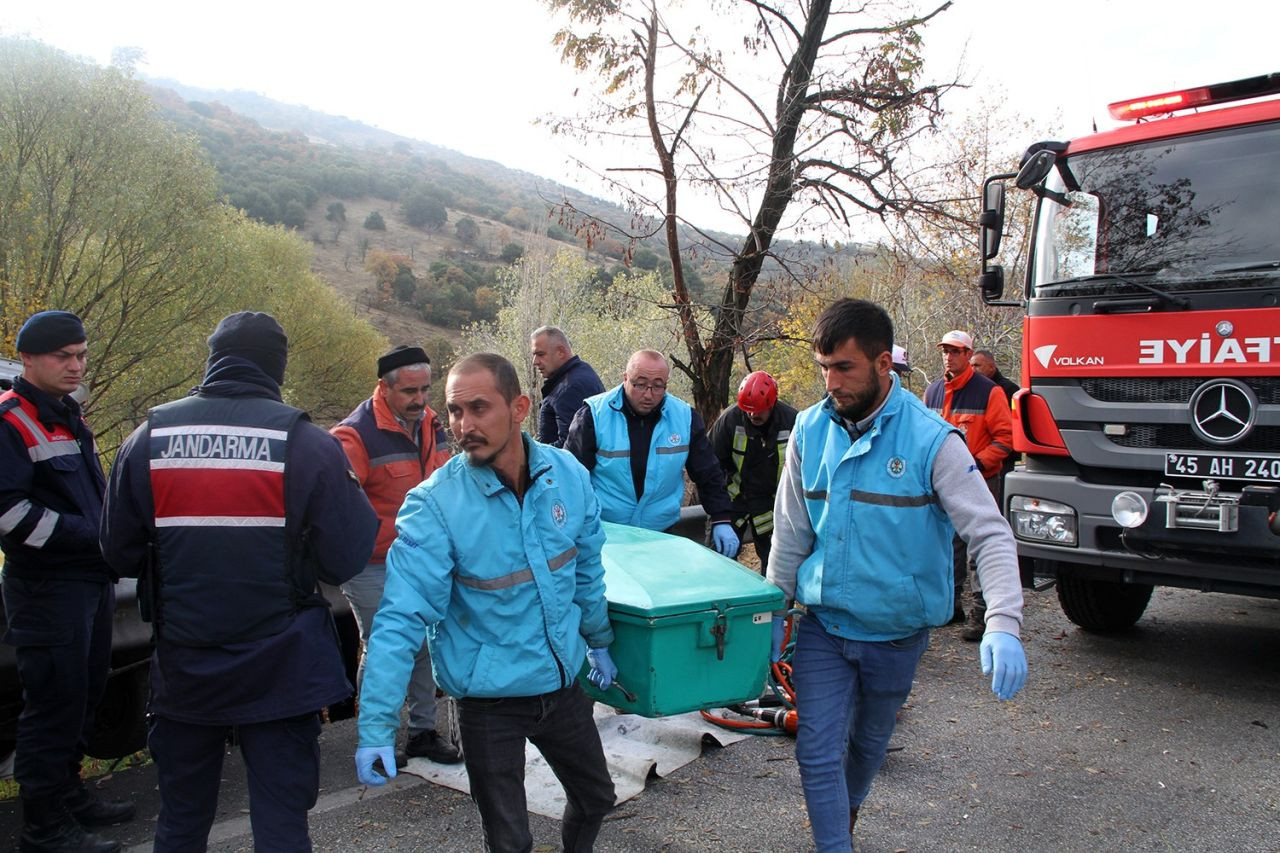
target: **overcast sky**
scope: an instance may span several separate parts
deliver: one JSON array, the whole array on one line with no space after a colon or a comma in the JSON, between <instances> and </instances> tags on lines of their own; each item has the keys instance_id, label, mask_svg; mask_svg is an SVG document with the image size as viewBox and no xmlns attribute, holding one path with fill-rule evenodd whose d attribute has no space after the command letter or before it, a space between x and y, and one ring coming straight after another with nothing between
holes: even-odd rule
<instances>
[{"instance_id":1,"label":"overcast sky","mask_svg":"<svg viewBox=\"0 0 1280 853\"><path fill-rule=\"evenodd\" d=\"M567 163L574 150L533 121L583 106L590 85L562 66L550 39L557 26L537 0L428 1L411 4L223 0L217 3L98 0L6 0L0 4L0 34L27 34L105 65L116 47L133 46L145 52L140 72L206 88L251 90L275 99L357 119L382 128L597 191ZM1077 0L1055 3L1032 0L958 0L925 31L926 56L937 75L959 72L975 88L950 102L952 110L963 110L979 92L1002 91L1012 112L1056 126L1066 138L1111 125L1105 104L1122 98L1279 71L1280 3L1266 0ZM682 4L697 10L698 0Z\"/></svg>"}]
</instances>

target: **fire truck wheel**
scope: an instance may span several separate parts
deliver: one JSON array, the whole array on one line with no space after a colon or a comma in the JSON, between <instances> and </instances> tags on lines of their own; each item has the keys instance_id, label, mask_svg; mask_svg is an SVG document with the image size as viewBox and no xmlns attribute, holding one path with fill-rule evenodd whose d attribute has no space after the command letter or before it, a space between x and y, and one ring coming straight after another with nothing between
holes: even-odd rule
<instances>
[{"instance_id":1,"label":"fire truck wheel","mask_svg":"<svg viewBox=\"0 0 1280 853\"><path fill-rule=\"evenodd\" d=\"M1106 634L1120 632L1132 627L1145 611L1153 591L1153 585L1125 583L1078 577L1061 565L1058 572L1057 590L1060 605L1071 622L1092 633Z\"/></svg>"}]
</instances>

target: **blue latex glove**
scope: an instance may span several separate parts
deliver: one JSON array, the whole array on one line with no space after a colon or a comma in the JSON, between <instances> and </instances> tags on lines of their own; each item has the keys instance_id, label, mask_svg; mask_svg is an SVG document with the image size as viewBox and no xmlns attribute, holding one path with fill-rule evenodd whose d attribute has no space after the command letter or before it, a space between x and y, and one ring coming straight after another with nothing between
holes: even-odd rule
<instances>
[{"instance_id":1,"label":"blue latex glove","mask_svg":"<svg viewBox=\"0 0 1280 853\"><path fill-rule=\"evenodd\" d=\"M786 616L773 615L772 620L772 637L770 657L770 663L777 663L780 659L785 632Z\"/></svg>"},{"instance_id":2,"label":"blue latex glove","mask_svg":"<svg viewBox=\"0 0 1280 853\"><path fill-rule=\"evenodd\" d=\"M994 673L992 680L992 690L1000 700L1009 700L1021 690L1026 681L1028 667L1023 647L1018 638L1009 633L988 631L984 636L980 645L981 667L984 675Z\"/></svg>"},{"instance_id":3,"label":"blue latex glove","mask_svg":"<svg viewBox=\"0 0 1280 853\"><path fill-rule=\"evenodd\" d=\"M616 666L612 660L607 648L589 649L587 656L591 667L586 679L602 691L607 691L617 677L618 671Z\"/></svg>"},{"instance_id":4,"label":"blue latex glove","mask_svg":"<svg viewBox=\"0 0 1280 853\"><path fill-rule=\"evenodd\" d=\"M386 783L389 778L394 778L397 774L394 747L389 745L373 747L358 747L355 753L356 774L359 782L366 785L380 786ZM383 767L388 776L384 776L375 770L373 766L375 759L380 759Z\"/></svg>"},{"instance_id":5,"label":"blue latex glove","mask_svg":"<svg viewBox=\"0 0 1280 853\"><path fill-rule=\"evenodd\" d=\"M727 523L717 523L712 526L712 540L716 551L729 558L735 558L740 548L740 542L731 524Z\"/></svg>"}]
</instances>

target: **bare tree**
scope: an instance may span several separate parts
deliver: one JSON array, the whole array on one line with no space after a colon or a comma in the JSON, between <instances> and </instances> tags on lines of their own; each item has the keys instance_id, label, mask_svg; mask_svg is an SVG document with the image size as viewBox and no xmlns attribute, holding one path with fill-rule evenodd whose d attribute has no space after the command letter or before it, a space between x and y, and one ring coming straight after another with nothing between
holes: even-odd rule
<instances>
[{"instance_id":1,"label":"bare tree","mask_svg":"<svg viewBox=\"0 0 1280 853\"><path fill-rule=\"evenodd\" d=\"M604 169L604 174L625 196L636 215L629 227L593 222L596 235L615 229L631 240L661 234L672 266L671 295L688 358L673 361L691 380L695 406L710 421L727 400L734 353L744 339L753 292L769 260L786 276L794 259L774 247L777 233L813 221L849 223L860 216L880 217L906 213L922 205L913 188L915 175L901 171L896 158L915 137L932 128L940 113L940 95L955 83L920 83L922 26L951 5L948 1L922 14L908 13L894 0L792 0L772 4L758 0L723 0L712 5L715 28L682 27L678 9L660 9L656 0L545 0L570 21L555 37L565 62L599 77L603 85L596 112L551 123L557 132L600 135L645 143L653 162ZM718 254L728 263L729 275L707 311L694 303L684 275L688 240L697 251ZM680 212L684 191L708 194L741 225L746 235L733 245L698 228Z\"/></svg>"}]
</instances>

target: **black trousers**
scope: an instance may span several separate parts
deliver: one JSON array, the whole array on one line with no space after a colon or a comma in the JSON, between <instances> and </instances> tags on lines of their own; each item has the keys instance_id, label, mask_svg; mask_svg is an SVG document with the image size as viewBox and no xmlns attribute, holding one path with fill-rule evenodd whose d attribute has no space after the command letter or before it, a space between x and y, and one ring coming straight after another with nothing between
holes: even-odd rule
<instances>
[{"instance_id":1,"label":"black trousers","mask_svg":"<svg viewBox=\"0 0 1280 853\"><path fill-rule=\"evenodd\" d=\"M17 724L14 772L26 809L38 809L46 802L60 800L80 785L80 767L94 723L94 712L103 695L110 661L112 621L115 601L114 585L104 582L16 578L6 574L3 579L4 604L9 627L4 641L16 647L17 670L22 684L24 706Z\"/></svg>"},{"instance_id":2,"label":"black trousers","mask_svg":"<svg viewBox=\"0 0 1280 853\"><path fill-rule=\"evenodd\" d=\"M565 790L567 800L562 822L562 846L565 853L590 853L605 816L613 808L615 792L593 716L593 704L576 683L565 689L537 696L496 699L460 699L459 704L459 728L472 797L481 814L486 853L527 853L532 850L524 784L526 739L539 750Z\"/></svg>"},{"instance_id":3,"label":"black trousers","mask_svg":"<svg viewBox=\"0 0 1280 853\"><path fill-rule=\"evenodd\" d=\"M316 804L319 787L319 753L318 738L321 726L318 712L280 720L234 726L247 774L251 823L255 850L276 853L304 853L311 850L306 812ZM205 850L216 812L223 763L230 726L194 724L153 716L149 731L149 746L157 767L161 804L154 845L156 853L182 853Z\"/></svg>"}]
</instances>

